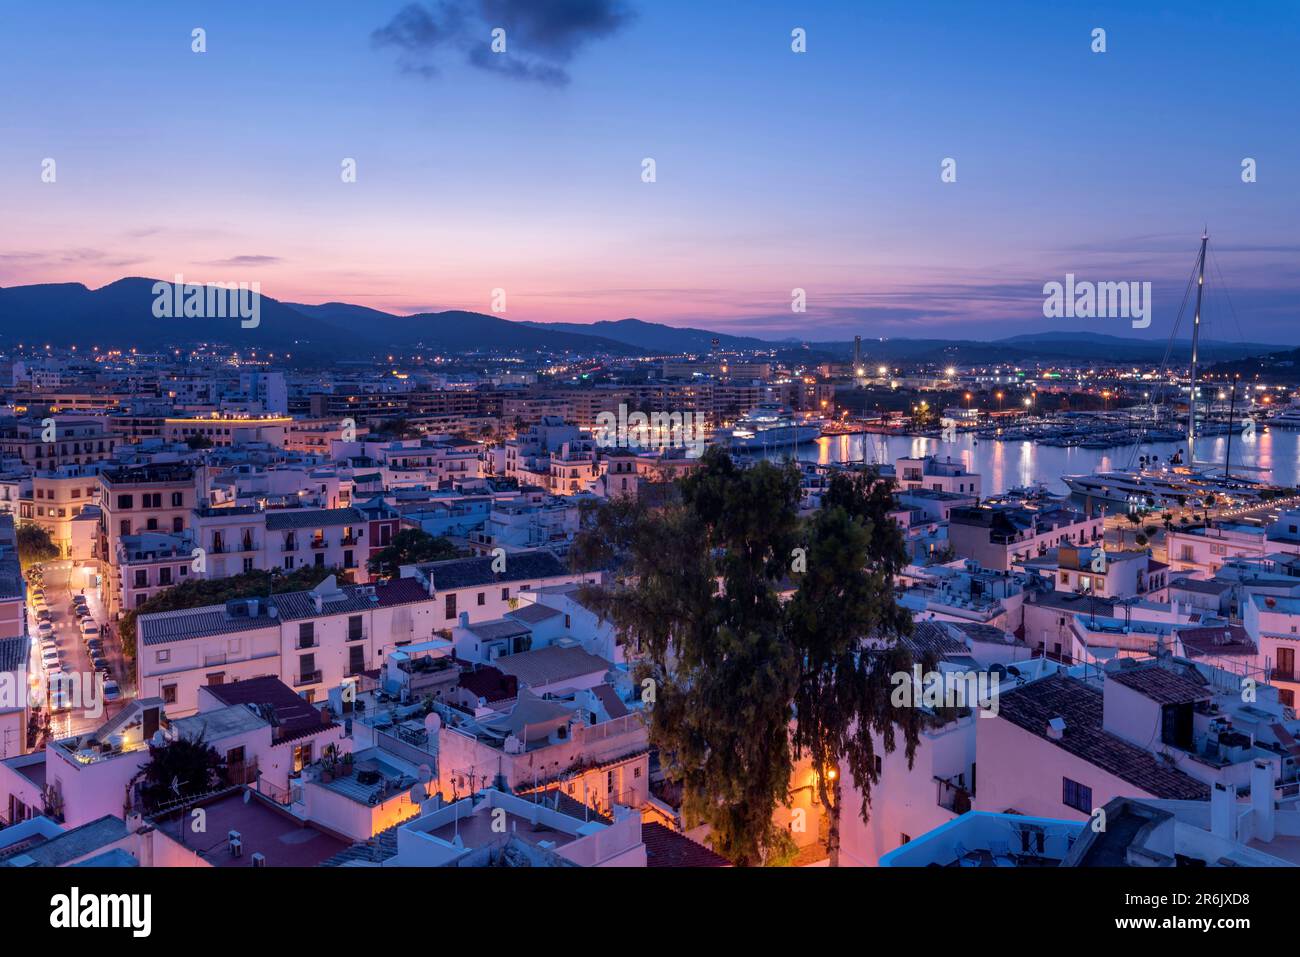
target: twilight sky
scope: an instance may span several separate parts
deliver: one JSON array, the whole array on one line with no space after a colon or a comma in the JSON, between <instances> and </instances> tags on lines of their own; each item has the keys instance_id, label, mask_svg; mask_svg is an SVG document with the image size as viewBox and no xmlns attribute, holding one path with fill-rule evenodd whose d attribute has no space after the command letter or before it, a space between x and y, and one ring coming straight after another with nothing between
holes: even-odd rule
<instances>
[{"instance_id":1,"label":"twilight sky","mask_svg":"<svg viewBox=\"0 0 1300 957\"><path fill-rule=\"evenodd\" d=\"M461 308L489 312L493 288L505 288L509 319L582 322L629 317L777 338L970 337L1071 330L1167 338L1205 224L1231 299L1212 299L1210 336L1300 345L1300 72L1300 5L1293 2L941 2L625 0L496 0L188 3L184 0L36 3L0 2L0 285L75 281L96 287L127 275L261 283L264 294L290 301L344 300L399 312ZM1152 281L1155 322L1139 333L1124 319L1044 319L1042 286L1069 273L1090 281ZM791 289L807 290L808 313L791 313ZM506 28L507 53L491 53L491 29ZM191 52L192 28L207 30L207 53ZM940 182L940 162L956 159L957 182ZM807 53L791 52L793 28L807 30ZM1242 183L1244 157L1256 159L1258 182ZM1106 53L1091 52L1093 28L1106 29ZM356 159L357 182L341 182L343 159ZM657 182L641 182L644 157L656 160ZM56 160L57 182L41 182L43 159Z\"/></svg>"}]
</instances>

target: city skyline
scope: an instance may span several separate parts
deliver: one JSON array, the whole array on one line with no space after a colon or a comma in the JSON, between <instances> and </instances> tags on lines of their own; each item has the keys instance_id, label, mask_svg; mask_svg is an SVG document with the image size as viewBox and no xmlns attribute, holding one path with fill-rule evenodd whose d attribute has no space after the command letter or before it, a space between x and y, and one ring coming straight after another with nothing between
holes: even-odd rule
<instances>
[{"instance_id":1,"label":"city skyline","mask_svg":"<svg viewBox=\"0 0 1300 957\"><path fill-rule=\"evenodd\" d=\"M0 198L9 228L0 251L0 286L79 281L95 289L126 276L260 282L265 295L289 302L347 301L399 314L460 309L490 313L494 289L508 293L507 320L584 323L632 318L770 339L973 338L1074 330L1167 339L1203 226L1232 301L1208 332L1216 338L1288 342L1297 296L1294 178L1300 135L1279 121L1297 88L1284 60L1300 25L1295 9L1268 3L1250 20L1193 3L1132 12L1115 3L1067 11L1014 4L994 14L945 3L920 12L890 3L868 12L843 3L812 10L765 2L737 16L682 4L588 3L577 17L498 0L447 6L322 4L312 14L269 10L256 31L237 13L142 4L124 12L75 3L52 12L8 11L0 76L41 76L40 94L11 103L0 151ZM1154 322L1142 331L1121 320L1044 319L1042 286L1070 274L1096 281L1151 281ZM498 20L514 43L510 70L480 54ZM791 312L792 290L807 292L807 314ZM807 53L791 51L792 29L806 30ZM206 53L191 51L193 28L206 30ZM941 182L941 162L956 159L956 182ZM356 182L341 182L340 163L356 160ZM1093 29L1106 29L1106 52L1091 51ZM1243 159L1256 160L1257 182L1242 182ZM643 159L655 159L655 182L642 182ZM57 180L42 182L44 160L57 162Z\"/></svg>"}]
</instances>

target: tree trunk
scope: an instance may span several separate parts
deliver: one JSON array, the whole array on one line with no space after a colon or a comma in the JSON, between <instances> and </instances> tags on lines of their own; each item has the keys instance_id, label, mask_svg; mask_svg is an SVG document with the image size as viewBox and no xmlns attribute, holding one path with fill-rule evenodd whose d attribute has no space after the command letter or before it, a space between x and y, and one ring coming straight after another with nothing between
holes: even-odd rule
<instances>
[{"instance_id":1,"label":"tree trunk","mask_svg":"<svg viewBox=\"0 0 1300 957\"><path fill-rule=\"evenodd\" d=\"M834 868L839 866L841 812L842 806L842 798L840 780L837 776L832 786L831 799L827 808L827 837L826 842L829 862L829 866Z\"/></svg>"}]
</instances>

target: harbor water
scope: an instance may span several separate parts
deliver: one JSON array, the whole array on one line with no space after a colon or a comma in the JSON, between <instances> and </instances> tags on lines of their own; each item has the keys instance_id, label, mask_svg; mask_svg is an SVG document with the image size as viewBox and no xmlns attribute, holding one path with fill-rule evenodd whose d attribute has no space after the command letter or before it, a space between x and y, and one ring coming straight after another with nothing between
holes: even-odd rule
<instances>
[{"instance_id":1,"label":"harbor water","mask_svg":"<svg viewBox=\"0 0 1300 957\"><path fill-rule=\"evenodd\" d=\"M949 457L982 476L984 494L997 494L1013 487L1043 483L1053 494L1066 495L1069 491L1060 476L1139 466L1138 455L1157 455L1165 462L1180 449L1186 458L1186 442L1145 443L1102 450L1039 445L1031 441L1004 441L976 438L972 432L956 436L955 440L897 435L864 434L825 436L797 447L797 459L824 464L848 462L892 465L897 458L930 455ZM1233 436L1231 452L1232 467L1243 466L1242 477L1292 487L1300 485L1300 431L1261 430L1251 437ZM1215 436L1197 439L1197 462L1223 463L1229 437ZM766 457L776 459L790 457L791 447L767 450Z\"/></svg>"}]
</instances>

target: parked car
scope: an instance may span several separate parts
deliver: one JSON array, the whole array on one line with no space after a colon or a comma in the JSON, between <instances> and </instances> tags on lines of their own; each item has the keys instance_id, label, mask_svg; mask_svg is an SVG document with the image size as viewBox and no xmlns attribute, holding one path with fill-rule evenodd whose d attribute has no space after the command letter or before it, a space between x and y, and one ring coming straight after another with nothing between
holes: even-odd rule
<instances>
[{"instance_id":1,"label":"parked car","mask_svg":"<svg viewBox=\"0 0 1300 957\"><path fill-rule=\"evenodd\" d=\"M108 662L102 655L91 655L92 664L96 671L101 671L107 668Z\"/></svg>"},{"instance_id":2,"label":"parked car","mask_svg":"<svg viewBox=\"0 0 1300 957\"><path fill-rule=\"evenodd\" d=\"M42 662L47 671L55 669L61 664L61 657L60 652L56 649L47 649L42 651Z\"/></svg>"},{"instance_id":3,"label":"parked car","mask_svg":"<svg viewBox=\"0 0 1300 957\"><path fill-rule=\"evenodd\" d=\"M118 701L122 696L120 689L116 682L110 678L104 681L103 692L103 697L106 702Z\"/></svg>"},{"instance_id":4,"label":"parked car","mask_svg":"<svg viewBox=\"0 0 1300 957\"><path fill-rule=\"evenodd\" d=\"M38 635L42 636L53 635L53 628L51 623L47 621L43 621L38 624L37 631Z\"/></svg>"},{"instance_id":5,"label":"parked car","mask_svg":"<svg viewBox=\"0 0 1300 957\"><path fill-rule=\"evenodd\" d=\"M91 622L90 624L82 624L82 634L84 639L97 638L100 636L100 631L96 623Z\"/></svg>"}]
</instances>

